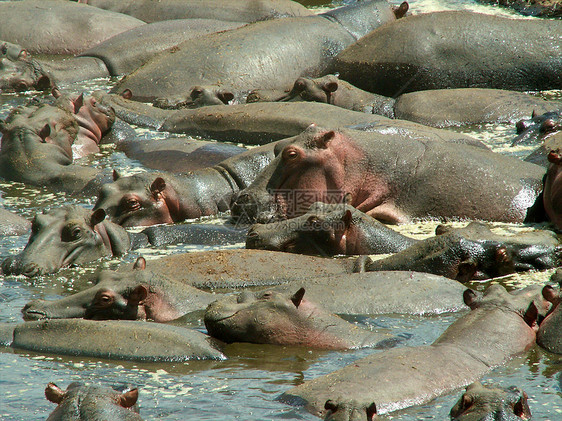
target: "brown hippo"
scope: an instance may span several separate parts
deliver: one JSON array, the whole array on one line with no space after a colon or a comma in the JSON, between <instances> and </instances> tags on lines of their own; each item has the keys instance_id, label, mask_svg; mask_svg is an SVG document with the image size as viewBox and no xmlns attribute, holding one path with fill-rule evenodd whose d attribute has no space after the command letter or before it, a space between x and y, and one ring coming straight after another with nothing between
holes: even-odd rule
<instances>
[{"instance_id":1,"label":"brown hippo","mask_svg":"<svg viewBox=\"0 0 562 421\"><path fill-rule=\"evenodd\" d=\"M305 406L307 410L318 416L326 415L326 410L333 412L333 420L350 420L350 413L380 415L415 405L420 405L430 401L436 397L475 381L496 366L504 363L514 356L525 352L535 344L538 314L546 311L547 304L540 294L540 287L532 286L509 294L501 285L491 285L481 298L471 289L464 293L465 302L472 310L452 324L433 344L426 346L396 348L376 353L355 361L344 368L294 387L281 395L279 400L291 404Z\"/></svg>"},{"instance_id":2,"label":"brown hippo","mask_svg":"<svg viewBox=\"0 0 562 421\"><path fill-rule=\"evenodd\" d=\"M362 89L390 97L397 97L403 93L433 89L468 88L486 88L528 91L558 89L562 88L561 63L559 46L562 33L562 22L558 20L515 19L466 11L444 11L408 16L380 27L347 48L338 55L329 70L340 74L341 78Z\"/></svg>"},{"instance_id":3,"label":"brown hippo","mask_svg":"<svg viewBox=\"0 0 562 421\"><path fill-rule=\"evenodd\" d=\"M530 119L521 119L516 124L516 130L518 135L512 142L512 146L527 143L534 143L544 142L551 136L562 129L562 118L561 111L551 111L555 107L551 106L549 111L542 113L533 111L532 115ZM560 105L558 108L562 108Z\"/></svg>"},{"instance_id":4,"label":"brown hippo","mask_svg":"<svg viewBox=\"0 0 562 421\"><path fill-rule=\"evenodd\" d=\"M539 345L550 352L558 354L562 354L562 336L560 330L562 314L560 304L561 300L560 291L560 280L559 285L555 286L551 285L544 286L542 292L544 298L549 301L552 305L545 319L541 322L537 337L537 341ZM560 273L559 270L552 278L560 278Z\"/></svg>"},{"instance_id":5,"label":"brown hippo","mask_svg":"<svg viewBox=\"0 0 562 421\"><path fill-rule=\"evenodd\" d=\"M449 229L439 226L436 231L438 235L418 242L391 256L374 261L365 256L358 258L356 267L358 271L397 270L409 270L432 273L463 282L473 279L487 279L512 273L533 270L544 270L559 266L562 258L562 249L556 235L550 231L524 233L519 236L503 236L493 234L488 227L480 223L472 222L467 227L459 229Z\"/></svg>"},{"instance_id":6,"label":"brown hippo","mask_svg":"<svg viewBox=\"0 0 562 421\"><path fill-rule=\"evenodd\" d=\"M106 420L123 421L143 421L138 412L137 401L139 392L137 388L131 389L121 392L108 387L93 385L88 386L79 382L72 382L64 391L53 383L49 383L45 389L45 395L48 400L58 405L56 409L48 417L47 421L57 421L74 420L93 421L102 419Z\"/></svg>"},{"instance_id":7,"label":"brown hippo","mask_svg":"<svg viewBox=\"0 0 562 421\"><path fill-rule=\"evenodd\" d=\"M345 349L369 347L387 347L392 341L392 337L388 334L366 330L322 309L319 305L304 298L306 288L300 288L297 292L291 295L268 291L257 294L244 292L237 296L225 297L210 304L205 311L204 321L209 335L228 343L241 342L295 346L323 349Z\"/></svg>"},{"instance_id":8,"label":"brown hippo","mask_svg":"<svg viewBox=\"0 0 562 421\"><path fill-rule=\"evenodd\" d=\"M362 212L347 204L329 204L317 202L310 206L309 210L304 215L291 219L265 224L255 224L250 227L246 240L246 248L273 250L304 254L318 254L323 256L364 254L382 254L393 253L406 249L417 241L402 235Z\"/></svg>"},{"instance_id":9,"label":"brown hippo","mask_svg":"<svg viewBox=\"0 0 562 421\"><path fill-rule=\"evenodd\" d=\"M506 389L492 386L485 386L479 382L474 382L468 386L460 399L453 407L450 412L451 421L480 421L491 420L512 421L529 420L531 417L531 412L527 402L528 398L527 394L523 391L516 387L512 386Z\"/></svg>"},{"instance_id":10,"label":"brown hippo","mask_svg":"<svg viewBox=\"0 0 562 421\"><path fill-rule=\"evenodd\" d=\"M547 171L544 182L543 201L545 211L549 218L558 229L562 229L562 181L562 173L561 169L562 161L562 156L560 149L556 148L548 153L548 160L550 164ZM559 142L562 138L560 134L555 141Z\"/></svg>"},{"instance_id":11,"label":"brown hippo","mask_svg":"<svg viewBox=\"0 0 562 421\"><path fill-rule=\"evenodd\" d=\"M54 301L34 300L26 304L22 310L24 320L32 320L66 318L84 318L100 320L114 319L147 320L158 322L167 322L178 318L189 312L205 309L207 305L217 298L216 294L205 292L185 284L167 278L163 275L146 269L146 260L139 256L131 271L122 272L108 271L102 271L98 276L93 287L69 296Z\"/></svg>"},{"instance_id":12,"label":"brown hippo","mask_svg":"<svg viewBox=\"0 0 562 421\"><path fill-rule=\"evenodd\" d=\"M384 222L399 223L421 218L440 218L448 220L461 218L513 222L522 222L542 189L543 168L509 157L471 146L433 140L405 138L391 128L385 134L350 130L326 130L313 125L277 151L276 157L258 176L249 187L241 191L230 208L235 218L265 222L302 215L313 202L341 203L345 195L351 195L350 204L359 210Z\"/></svg>"}]
</instances>

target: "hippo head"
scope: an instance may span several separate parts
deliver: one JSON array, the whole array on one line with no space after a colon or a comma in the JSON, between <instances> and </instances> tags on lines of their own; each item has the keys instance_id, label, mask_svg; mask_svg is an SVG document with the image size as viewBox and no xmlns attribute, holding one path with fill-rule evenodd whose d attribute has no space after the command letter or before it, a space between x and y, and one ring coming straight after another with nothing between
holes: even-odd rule
<instances>
[{"instance_id":1,"label":"hippo head","mask_svg":"<svg viewBox=\"0 0 562 421\"><path fill-rule=\"evenodd\" d=\"M75 413L86 413L92 415L96 419L121 419L140 420L140 417L136 418L133 414L138 412L138 407L136 404L138 397L138 389L132 389L124 392L120 392L108 387L98 386L91 385L87 386L79 382L74 382L69 385L66 390L63 390L53 383L49 383L45 390L45 395L48 401L58 404L56 409L49 415L49 420L75 419ZM118 414L124 411L132 413L127 417L122 413Z\"/></svg>"},{"instance_id":2,"label":"hippo head","mask_svg":"<svg viewBox=\"0 0 562 421\"><path fill-rule=\"evenodd\" d=\"M175 109L188 108L192 109L206 106L219 105L227 105L234 99L234 95L231 91L215 85L210 85L208 86L195 86L191 88L190 96L187 98L182 97L172 98L157 98L152 104L158 107L165 109Z\"/></svg>"},{"instance_id":3,"label":"hippo head","mask_svg":"<svg viewBox=\"0 0 562 421\"><path fill-rule=\"evenodd\" d=\"M304 214L314 202L335 203L342 203L347 194L351 194L350 204L357 207L365 198L362 189L365 180L359 167L364 161L365 155L344 133L319 128L315 125L311 125L305 131L288 142L283 142L275 150L276 157L270 163L256 178L252 184L240 192L234 200L231 209L234 218L262 223L267 223L278 219L293 218Z\"/></svg>"},{"instance_id":4,"label":"hippo head","mask_svg":"<svg viewBox=\"0 0 562 421\"><path fill-rule=\"evenodd\" d=\"M31 235L25 248L20 254L3 260L1 267L5 275L23 275L31 277L55 272L61 268L73 264L80 264L96 260L104 256L122 254L128 250L130 244L128 234L120 227L105 221L105 214L104 210L91 211L79 206L69 205L60 208L36 214L32 222Z\"/></svg>"},{"instance_id":5,"label":"hippo head","mask_svg":"<svg viewBox=\"0 0 562 421\"><path fill-rule=\"evenodd\" d=\"M327 411L325 416L324 421L340 421L361 420L372 421L378 419L376 405L374 402L367 406L359 404L356 400L347 401L346 399L342 399L334 400L330 399L325 402L324 409Z\"/></svg>"},{"instance_id":6,"label":"hippo head","mask_svg":"<svg viewBox=\"0 0 562 421\"><path fill-rule=\"evenodd\" d=\"M149 225L174 222L176 216L179 212L179 199L175 191L163 178L149 174L138 174L122 178L115 170L113 176L114 183L105 184L101 187L97 201L94 206L94 210L104 209L111 221L125 227Z\"/></svg>"},{"instance_id":7,"label":"hippo head","mask_svg":"<svg viewBox=\"0 0 562 421\"><path fill-rule=\"evenodd\" d=\"M473 421L496 420L512 421L529 420L531 417L530 409L527 403L528 396L525 392L514 386L505 389L487 386L482 385L479 381L467 386L465 393L453 407L450 412L451 421Z\"/></svg>"},{"instance_id":8,"label":"hippo head","mask_svg":"<svg viewBox=\"0 0 562 421\"><path fill-rule=\"evenodd\" d=\"M539 115L533 113L531 118L521 120L516 123L516 130L518 135L512 142L512 146L528 143L538 143L544 140L553 134L561 130L562 126L561 113L557 111L553 112L549 112Z\"/></svg>"},{"instance_id":9,"label":"hippo head","mask_svg":"<svg viewBox=\"0 0 562 421\"><path fill-rule=\"evenodd\" d=\"M543 199L543 203L545 211L549 218L555 225L558 229L562 229L562 153L559 147L550 151L548 155L549 166L544 180ZM557 139L562 139L561 135L556 135Z\"/></svg>"},{"instance_id":10,"label":"hippo head","mask_svg":"<svg viewBox=\"0 0 562 421\"><path fill-rule=\"evenodd\" d=\"M376 220L358 211L348 204L328 204L316 201L309 209L307 213L299 217L267 224L254 224L247 233L246 248L289 252L302 254L330 256L341 254L366 254L367 246L365 242L363 225L372 224L380 224Z\"/></svg>"},{"instance_id":11,"label":"hippo head","mask_svg":"<svg viewBox=\"0 0 562 421\"><path fill-rule=\"evenodd\" d=\"M338 88L338 78L334 75L327 75L323 77L314 79L301 77L296 80L290 92L286 96L279 99L279 101L285 101L296 100L328 103L332 103L331 99L332 95Z\"/></svg>"},{"instance_id":12,"label":"hippo head","mask_svg":"<svg viewBox=\"0 0 562 421\"><path fill-rule=\"evenodd\" d=\"M7 49L5 54L0 54L0 92L21 92L31 90L48 90L53 88L55 84L51 76L42 69L38 62L26 56L24 51L21 51L17 57L13 54L11 49Z\"/></svg>"}]
</instances>

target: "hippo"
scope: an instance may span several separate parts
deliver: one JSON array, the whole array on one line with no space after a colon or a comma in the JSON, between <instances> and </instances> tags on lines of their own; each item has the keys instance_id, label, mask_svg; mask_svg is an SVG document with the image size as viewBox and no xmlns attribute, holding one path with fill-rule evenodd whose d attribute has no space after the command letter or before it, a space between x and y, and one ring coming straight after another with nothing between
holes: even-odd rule
<instances>
[{"instance_id":1,"label":"hippo","mask_svg":"<svg viewBox=\"0 0 562 421\"><path fill-rule=\"evenodd\" d=\"M286 0L258 0L248 4L247 0L230 0L210 7L205 0L160 0L156 2L149 0L78 0L83 3L99 8L129 15L149 23L164 20L194 18L203 18L227 21L250 22L290 16L304 16L312 14L308 9L294 1Z\"/></svg>"},{"instance_id":2,"label":"hippo","mask_svg":"<svg viewBox=\"0 0 562 421\"><path fill-rule=\"evenodd\" d=\"M512 9L525 16L532 16L546 18L557 18L562 17L562 8L559 2L548 0L536 0L529 2L522 0L479 0L480 2L493 4Z\"/></svg>"},{"instance_id":3,"label":"hippo","mask_svg":"<svg viewBox=\"0 0 562 421\"><path fill-rule=\"evenodd\" d=\"M0 93L15 92L22 92L34 89L42 91L54 89L55 85L54 79L41 65L38 61L32 58L21 47L19 54L12 53L14 49L6 47L8 43L2 42L0 47L0 51L7 51L4 53L0 54ZM19 49L15 48L16 52Z\"/></svg>"},{"instance_id":4,"label":"hippo","mask_svg":"<svg viewBox=\"0 0 562 421\"><path fill-rule=\"evenodd\" d=\"M531 417L531 412L527 402L528 398L527 394L523 391L515 386L504 388L489 386L485 386L479 382L474 382L466 387L466 391L450 411L450 417L452 421L474 421L495 420L510 421L529 420Z\"/></svg>"},{"instance_id":5,"label":"hippo","mask_svg":"<svg viewBox=\"0 0 562 421\"><path fill-rule=\"evenodd\" d=\"M125 227L176 222L203 216L215 215L229 209L232 195L249 185L257 175L273 159L273 150L276 144L270 144L252 149L222 161L213 167L203 168L184 175L175 176L169 173L142 173L122 178L117 171L113 171L113 183L104 184L99 190L98 197L93 210L104 209L111 220Z\"/></svg>"},{"instance_id":6,"label":"hippo","mask_svg":"<svg viewBox=\"0 0 562 421\"><path fill-rule=\"evenodd\" d=\"M244 292L237 297L229 297L217 300L210 304L205 311L204 322L208 332L211 336L228 343L237 342L246 342L262 344L272 344L290 346L302 346L310 348L338 350L369 347L381 348L389 346L393 340L392 335L366 330L322 309L319 305L305 298L305 288L301 288L291 295L267 291L258 295Z\"/></svg>"},{"instance_id":7,"label":"hippo","mask_svg":"<svg viewBox=\"0 0 562 421\"><path fill-rule=\"evenodd\" d=\"M55 319L16 323L0 323L0 338L9 338L0 344L16 349L56 354L110 359L115 360L177 362L192 360L224 360L225 356L218 348L222 343L196 330L165 324L126 320L102 321L78 319Z\"/></svg>"},{"instance_id":8,"label":"hippo","mask_svg":"<svg viewBox=\"0 0 562 421\"><path fill-rule=\"evenodd\" d=\"M535 343L538 316L546 311L547 304L540 294L540 286L535 285L509 293L501 285L491 285L482 296L471 290L464 291L464 301L472 310L458 319L430 346L404 347L385 350L355 361L346 367L296 386L283 393L278 399L286 403L303 406L316 416L324 416L329 410L333 420L350 420L350 413L361 414L382 415L414 405L421 405L443 394L449 393L460 387L477 380L493 368L530 349ZM436 370L441 375L435 376Z\"/></svg>"},{"instance_id":9,"label":"hippo","mask_svg":"<svg viewBox=\"0 0 562 421\"><path fill-rule=\"evenodd\" d=\"M561 130L562 130L561 117L561 111L552 111L552 107L550 110L540 114L534 110L530 119L521 119L516 124L516 130L518 135L512 142L512 146L529 143L539 142L543 142L553 134Z\"/></svg>"},{"instance_id":10,"label":"hippo","mask_svg":"<svg viewBox=\"0 0 562 421\"><path fill-rule=\"evenodd\" d=\"M561 59L558 50L559 40L562 35L562 22L555 20L544 20L514 19L465 11L445 11L408 16L377 28L368 35L348 47L335 58L329 71L339 73L341 78L364 90L395 98L403 93L432 89L468 88L486 88L528 91L558 89L562 87Z\"/></svg>"},{"instance_id":11,"label":"hippo","mask_svg":"<svg viewBox=\"0 0 562 421\"><path fill-rule=\"evenodd\" d=\"M129 29L144 25L146 23L133 17L68 1L64 2L52 0L27 0L14 2L12 1L0 2L0 40L6 41L20 45L30 53L45 54L61 54L70 55L77 54L113 36ZM33 27L21 23L29 21L30 16L33 16Z\"/></svg>"},{"instance_id":12,"label":"hippo","mask_svg":"<svg viewBox=\"0 0 562 421\"><path fill-rule=\"evenodd\" d=\"M393 253L406 249L417 241L408 237L404 236L389 228L375 219L347 204L329 204L317 202L310 206L309 210L304 215L291 219L265 224L255 224L250 227L246 240L246 248L273 250L304 254L318 254L324 256L362 254L382 254Z\"/></svg>"},{"instance_id":13,"label":"hippo","mask_svg":"<svg viewBox=\"0 0 562 421\"><path fill-rule=\"evenodd\" d=\"M557 229L562 229L562 198L560 189L561 185L561 173L562 155L559 148L550 151L547 157L550 164L546 173L544 182L543 203L545 211L550 221L555 225ZM562 136L557 136L553 140L558 143L562 140Z\"/></svg>"},{"instance_id":14,"label":"hippo","mask_svg":"<svg viewBox=\"0 0 562 421\"><path fill-rule=\"evenodd\" d=\"M0 130L2 134L2 146L0 150L0 176L8 180L73 192L83 188L101 172L99 170L74 164L74 160L99 151L99 144L102 138L111 128L115 120L115 114L111 108L97 102L94 97L81 95L74 97L60 94L59 90L53 90L56 99L53 105L49 104L32 105L13 110L4 123L0 123Z\"/></svg>"},{"instance_id":15,"label":"hippo","mask_svg":"<svg viewBox=\"0 0 562 421\"><path fill-rule=\"evenodd\" d=\"M165 109L181 109L186 108L190 109L214 105L227 105L231 104L235 97L235 94L229 90L218 86L198 86L191 87L190 95L186 97L179 96L175 98L158 98L153 101L154 106Z\"/></svg>"},{"instance_id":16,"label":"hippo","mask_svg":"<svg viewBox=\"0 0 562 421\"><path fill-rule=\"evenodd\" d=\"M552 285L546 285L543 287L542 294L544 298L550 302L552 306L545 319L541 322L537 336L537 343L543 348L550 352L558 354L562 354L562 337L560 334L560 321L561 317L560 298L560 280L559 283L556 287ZM553 277L559 277L559 271Z\"/></svg>"},{"instance_id":17,"label":"hippo","mask_svg":"<svg viewBox=\"0 0 562 421\"><path fill-rule=\"evenodd\" d=\"M325 73L329 64L338 53L361 37L382 24L394 20L396 16L389 4L383 0L377 0L350 5L315 15L284 18L256 22L233 30L211 34L179 44L173 51L163 52L136 70L124 77L112 90L117 93L129 90L134 100L145 102L164 97L175 97L196 85L224 85L236 91L248 91L252 89L283 89L300 76L318 77Z\"/></svg>"},{"instance_id":18,"label":"hippo","mask_svg":"<svg viewBox=\"0 0 562 421\"><path fill-rule=\"evenodd\" d=\"M50 382L45 389L45 397L51 402L57 404L56 408L49 416L47 421L61 421L75 419L78 413L80 420L110 419L117 421L143 421L138 412L138 407L137 402L139 392L137 388L120 391L115 390L109 387L96 385L86 385L80 382L72 382L64 391L55 384Z\"/></svg>"},{"instance_id":19,"label":"hippo","mask_svg":"<svg viewBox=\"0 0 562 421\"><path fill-rule=\"evenodd\" d=\"M150 227L139 233L129 233L121 226L107 220L104 209L90 210L77 205L65 205L65 206L36 214L31 227L31 235L25 248L20 254L6 258L0 266L5 275L24 275L30 277L53 273L66 266L77 265L97 260L105 256L120 256L131 250L151 245L158 246L182 242L196 244L229 244L242 242L246 235L246 232L219 225L192 224L184 226L166 226Z\"/></svg>"},{"instance_id":20,"label":"hippo","mask_svg":"<svg viewBox=\"0 0 562 421\"><path fill-rule=\"evenodd\" d=\"M562 249L556 235L549 231L523 233L520 237L495 235L484 224L473 222L461 229L437 228L437 235L418 242L406 249L391 256L374 261L364 255L357 259L356 271L396 270L411 270L436 274L463 282L475 279L487 279L517 272L532 270L544 270L559 266L562 255Z\"/></svg>"},{"instance_id":21,"label":"hippo","mask_svg":"<svg viewBox=\"0 0 562 421\"><path fill-rule=\"evenodd\" d=\"M124 272L106 271L101 271L98 275L94 286L72 295L54 301L34 300L26 304L22 310L24 320L34 320L68 318L84 318L98 320L148 320L161 323L174 320L188 313L205 309L218 295L203 291L167 278L163 275L146 269L146 260L140 256L133 266L133 270Z\"/></svg>"},{"instance_id":22,"label":"hippo","mask_svg":"<svg viewBox=\"0 0 562 421\"><path fill-rule=\"evenodd\" d=\"M256 178L250 186L240 192L230 208L234 218L262 223L302 215L313 202L341 203L346 194L351 194L350 204L366 214L387 223L400 223L422 218L440 218L446 220L461 218L511 222L522 222L541 191L544 168L473 146L423 139L406 139L394 130L385 134L350 130L328 130L312 125L278 150L275 158Z\"/></svg>"},{"instance_id":23,"label":"hippo","mask_svg":"<svg viewBox=\"0 0 562 421\"><path fill-rule=\"evenodd\" d=\"M13 235L23 235L29 232L31 224L28 220L16 214L5 209L0 207L0 236Z\"/></svg>"}]
</instances>

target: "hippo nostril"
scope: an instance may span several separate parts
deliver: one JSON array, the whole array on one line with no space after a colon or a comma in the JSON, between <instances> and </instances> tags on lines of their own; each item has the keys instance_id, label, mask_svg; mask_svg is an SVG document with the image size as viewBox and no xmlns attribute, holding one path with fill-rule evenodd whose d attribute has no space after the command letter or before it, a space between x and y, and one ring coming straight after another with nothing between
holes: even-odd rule
<instances>
[{"instance_id":1,"label":"hippo nostril","mask_svg":"<svg viewBox=\"0 0 562 421\"><path fill-rule=\"evenodd\" d=\"M18 263L17 259L14 257L8 257L2 262L1 267L2 273L6 275L15 274L16 274L17 267Z\"/></svg>"},{"instance_id":2,"label":"hippo nostril","mask_svg":"<svg viewBox=\"0 0 562 421\"><path fill-rule=\"evenodd\" d=\"M41 275L42 271L40 269L36 264L33 263L29 263L25 265L21 269L19 273L27 277L32 277L36 276Z\"/></svg>"},{"instance_id":3,"label":"hippo nostril","mask_svg":"<svg viewBox=\"0 0 562 421\"><path fill-rule=\"evenodd\" d=\"M516 133L519 134L520 134L526 130L530 127L530 123L525 120L519 120L516 124Z\"/></svg>"}]
</instances>

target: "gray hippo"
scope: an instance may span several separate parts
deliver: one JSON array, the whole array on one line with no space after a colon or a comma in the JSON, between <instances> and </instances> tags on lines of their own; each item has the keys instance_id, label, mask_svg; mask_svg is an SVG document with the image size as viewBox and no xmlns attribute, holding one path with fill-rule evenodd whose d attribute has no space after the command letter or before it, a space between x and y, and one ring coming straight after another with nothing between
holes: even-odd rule
<instances>
[{"instance_id":1,"label":"gray hippo","mask_svg":"<svg viewBox=\"0 0 562 421\"><path fill-rule=\"evenodd\" d=\"M105 256L121 256L130 250L151 245L158 246L182 242L196 244L230 244L242 242L246 235L245 231L212 224L191 224L183 226L164 226L150 227L139 233L129 233L121 226L107 220L104 209L90 210L77 205L67 205L62 207L36 214L32 222L31 235L24 250L17 255L6 258L0 266L5 275L23 275L31 277L55 272L64 267L94 261Z\"/></svg>"},{"instance_id":2,"label":"gray hippo","mask_svg":"<svg viewBox=\"0 0 562 421\"><path fill-rule=\"evenodd\" d=\"M0 236L11 235L22 235L29 232L31 224L28 220L16 214L5 209L0 207Z\"/></svg>"},{"instance_id":3,"label":"gray hippo","mask_svg":"<svg viewBox=\"0 0 562 421\"><path fill-rule=\"evenodd\" d=\"M285 88L301 76L317 77L325 73L331 61L338 53L361 37L382 24L395 19L395 14L386 1L369 1L346 6L315 15L260 21L234 30L212 34L182 43L174 51L163 52L135 71L129 74L115 86L114 92L131 91L134 100L149 101L162 97L174 97L195 85L226 85L236 91L248 91L252 89L268 89Z\"/></svg>"},{"instance_id":4,"label":"gray hippo","mask_svg":"<svg viewBox=\"0 0 562 421\"><path fill-rule=\"evenodd\" d=\"M251 22L290 16L305 16L313 13L297 2L287 0L257 0L250 3L246 0L236 0L220 1L210 7L208 2L204 0L160 0L156 2L149 0L78 0L83 3L99 8L129 15L146 22L152 22L176 19L199 18L214 19L226 21Z\"/></svg>"},{"instance_id":5,"label":"gray hippo","mask_svg":"<svg viewBox=\"0 0 562 421\"><path fill-rule=\"evenodd\" d=\"M20 45L31 53L72 55L77 54L115 35L132 28L144 25L146 23L133 17L69 1L43 0L27 0L25 1L6 1L0 2L0 39ZM33 17L33 25L23 24Z\"/></svg>"},{"instance_id":6,"label":"gray hippo","mask_svg":"<svg viewBox=\"0 0 562 421\"><path fill-rule=\"evenodd\" d=\"M295 218L264 224L253 224L247 233L246 248L272 250L304 254L316 254L324 256L361 254L382 254L393 253L406 249L417 241L402 235L362 212L347 204L328 204L320 202L313 203L305 214Z\"/></svg>"},{"instance_id":7,"label":"gray hippo","mask_svg":"<svg viewBox=\"0 0 562 421\"><path fill-rule=\"evenodd\" d=\"M219 342L196 330L166 324L125 320L100 321L79 319L55 319L18 323L0 323L0 344L16 349L66 355L134 361L185 361L195 359L224 360L225 356L218 350Z\"/></svg>"},{"instance_id":8,"label":"gray hippo","mask_svg":"<svg viewBox=\"0 0 562 421\"><path fill-rule=\"evenodd\" d=\"M556 18L562 17L562 5L557 0L533 0L531 3L523 0L479 0L480 2L485 3L503 6L503 7L510 8L525 16L533 16L545 18Z\"/></svg>"},{"instance_id":9,"label":"gray hippo","mask_svg":"<svg viewBox=\"0 0 562 421\"><path fill-rule=\"evenodd\" d=\"M560 280L559 283L556 287L552 285L547 285L543 287L542 293L544 298L549 301L552 305L545 319L541 322L537 336L537 341L539 345L550 352L558 354L562 354L562 336L560 332L561 318L562 313L560 305L561 300L560 291ZM560 274L558 270L557 273L552 277L560 279Z\"/></svg>"},{"instance_id":10,"label":"gray hippo","mask_svg":"<svg viewBox=\"0 0 562 421\"><path fill-rule=\"evenodd\" d=\"M519 120L516 124L516 130L518 135L512 142L512 146L522 144L543 142L558 131L562 130L561 117L561 111L552 111L553 107L543 113L533 111L530 119L527 118ZM556 108L562 109L560 106Z\"/></svg>"},{"instance_id":11,"label":"gray hippo","mask_svg":"<svg viewBox=\"0 0 562 421\"><path fill-rule=\"evenodd\" d=\"M521 271L550 269L558 266L562 257L562 249L556 235L550 231L523 233L518 236L504 236L493 234L485 224L473 222L464 228L452 229L438 227L436 236L417 242L406 249L386 258L374 260L362 255L357 261L356 270L361 271L394 270L411 270L436 274L463 282L473 279L487 279Z\"/></svg>"},{"instance_id":12,"label":"gray hippo","mask_svg":"<svg viewBox=\"0 0 562 421\"><path fill-rule=\"evenodd\" d=\"M421 405L443 394L449 393L460 387L477 380L493 368L526 351L534 345L539 314L547 310L546 302L540 294L540 287L532 286L509 294L501 285L491 285L481 298L472 289L464 292L464 301L473 309L452 324L438 339L429 346L405 347L385 350L355 361L346 367L291 388L279 397L281 401L295 405L305 406L307 410L318 416L323 416L330 410L334 420L365 419L355 416L351 419L350 414L361 414L382 415L414 405ZM435 376L437 370L441 375Z\"/></svg>"},{"instance_id":13,"label":"gray hippo","mask_svg":"<svg viewBox=\"0 0 562 421\"><path fill-rule=\"evenodd\" d=\"M45 397L51 402L58 405L49 416L46 421L63 421L72 419L76 419L76 413L80 414L78 419L93 421L97 419L110 419L116 421L143 421L138 412L138 407L137 402L139 393L137 388L126 390L121 392L105 386L91 385L88 386L80 382L72 382L64 391L53 383L49 383L45 389Z\"/></svg>"},{"instance_id":14,"label":"gray hippo","mask_svg":"<svg viewBox=\"0 0 562 421\"><path fill-rule=\"evenodd\" d=\"M562 77L559 47L562 34L562 22L558 20L514 19L465 11L446 11L409 16L378 28L339 54L334 61L329 71L339 72L341 78L362 89L390 97L396 97L402 93L432 89L465 88L490 88L523 91L558 89L562 88Z\"/></svg>"},{"instance_id":15,"label":"gray hippo","mask_svg":"<svg viewBox=\"0 0 562 421\"><path fill-rule=\"evenodd\" d=\"M23 320L33 320L67 318L83 318L99 320L115 319L120 320L148 320L158 322L165 322L174 320L190 312L204 310L206 306L216 299L217 295L202 291L191 286L167 278L163 275L146 269L146 260L140 256L133 266L133 270L124 272L106 271L101 271L98 275L94 286L72 295L54 301L34 300L26 304L22 310Z\"/></svg>"},{"instance_id":16,"label":"gray hippo","mask_svg":"<svg viewBox=\"0 0 562 421\"><path fill-rule=\"evenodd\" d=\"M549 220L553 222L557 229L562 229L562 193L561 188L562 170L561 172L562 158L561 149L557 147L555 149L550 151L547 156L549 166L544 181L543 202L544 208ZM562 134L554 136L552 140L557 145L562 139Z\"/></svg>"},{"instance_id":17,"label":"gray hippo","mask_svg":"<svg viewBox=\"0 0 562 421\"><path fill-rule=\"evenodd\" d=\"M466 389L459 401L453 406L450 412L451 421L476 421L493 420L512 421L529 420L531 417L531 412L527 402L528 398L525 392L514 386L508 388L504 388L489 386L485 386L479 382L474 382L466 387Z\"/></svg>"},{"instance_id":18,"label":"gray hippo","mask_svg":"<svg viewBox=\"0 0 562 421\"><path fill-rule=\"evenodd\" d=\"M205 325L210 335L224 342L244 342L293 346L300 346L319 349L333 349L338 350L369 347L386 348L393 342L392 336L387 333L369 331L346 321L334 314L328 313L317 304L305 298L305 288L301 288L291 295L268 291L258 294L242 293L237 297L227 297L213 302L206 309L204 319Z\"/></svg>"},{"instance_id":19,"label":"gray hippo","mask_svg":"<svg viewBox=\"0 0 562 421\"><path fill-rule=\"evenodd\" d=\"M433 218L452 219L462 218L512 222L522 222L542 189L543 168L473 146L422 139L406 139L394 130L383 134L350 130L326 130L313 125L280 149L275 159L263 170L249 187L241 191L230 208L235 218L264 222L303 215L313 202L341 203L346 195L351 194L351 205L363 212L384 222L397 223L419 218Z\"/></svg>"}]
</instances>

